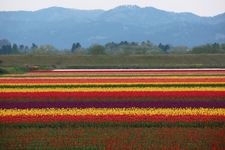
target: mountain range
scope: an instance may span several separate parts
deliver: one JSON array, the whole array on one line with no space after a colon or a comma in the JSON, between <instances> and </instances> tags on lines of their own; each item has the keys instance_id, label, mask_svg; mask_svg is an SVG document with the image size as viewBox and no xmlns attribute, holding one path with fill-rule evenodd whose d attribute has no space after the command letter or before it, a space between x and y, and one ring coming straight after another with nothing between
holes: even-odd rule
<instances>
[{"instance_id":1,"label":"mountain range","mask_svg":"<svg viewBox=\"0 0 225 150\"><path fill-rule=\"evenodd\" d=\"M137 6L126 5L128 6L120 6L110 10L82 10L57 7L52 7L35 11L0 11L0 39L5 38L15 43L31 45L31 43L42 44L51 44L59 48L70 48L73 42L79 42L84 46L89 46L96 43L103 44L109 42L132 41L139 42L148 40L154 43L161 43L175 45L186 45L191 47L197 45L214 42L218 42L220 43L225 42L225 13L212 17L203 17L190 13L179 13L169 12L150 7L141 8Z\"/></svg>"}]
</instances>

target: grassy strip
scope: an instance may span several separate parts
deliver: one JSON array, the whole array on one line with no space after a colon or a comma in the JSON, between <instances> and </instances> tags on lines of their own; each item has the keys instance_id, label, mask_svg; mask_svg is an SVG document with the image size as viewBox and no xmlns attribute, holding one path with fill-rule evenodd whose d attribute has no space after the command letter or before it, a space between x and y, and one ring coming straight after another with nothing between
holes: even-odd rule
<instances>
[{"instance_id":1,"label":"grassy strip","mask_svg":"<svg viewBox=\"0 0 225 150\"><path fill-rule=\"evenodd\" d=\"M225 67L225 54L200 54L202 55L189 54L179 55L171 54L169 55L153 55L145 56L147 55L121 56L110 56L106 55L96 56L86 55L82 56L74 55L0 55L0 59L2 62L1 66L23 66L24 64L44 66L59 68L188 68L193 67L191 68L212 67Z\"/></svg>"},{"instance_id":2,"label":"grassy strip","mask_svg":"<svg viewBox=\"0 0 225 150\"><path fill-rule=\"evenodd\" d=\"M91 78L100 77L198 77L196 78L203 77L225 77L225 74L175 74L177 75L169 74L138 74L134 75L136 74L129 75L131 74L117 74L113 75L107 74L109 75L103 74L98 75L94 74L81 74L77 75L72 73L68 74L42 74L32 74L26 75L28 74L20 75L6 75L0 76L1 79L1 77L6 78L6 77L13 78L22 78L26 77L31 78L41 78L58 77L64 78L67 77L87 77Z\"/></svg>"},{"instance_id":3,"label":"grassy strip","mask_svg":"<svg viewBox=\"0 0 225 150\"><path fill-rule=\"evenodd\" d=\"M174 127L199 128L203 128L208 127L212 128L217 127L221 127L221 128L225 127L225 123L223 122L177 122L173 123L167 122L137 122L133 123L119 122L103 122L99 123L91 122L57 122L55 123L10 123L12 124L4 123L0 123L0 128L1 130L5 128L34 128L32 127L39 128L61 128L70 127L75 128L82 127L86 128L93 127L97 128L112 127L120 127L131 128L129 127L136 128L142 127L149 128L155 127L159 128L166 127L172 128Z\"/></svg>"},{"instance_id":4,"label":"grassy strip","mask_svg":"<svg viewBox=\"0 0 225 150\"><path fill-rule=\"evenodd\" d=\"M28 69L24 67L20 67L16 66L18 67L13 66L11 67L1 67L0 70L0 75L3 74L22 74L28 72Z\"/></svg>"},{"instance_id":5,"label":"grassy strip","mask_svg":"<svg viewBox=\"0 0 225 150\"><path fill-rule=\"evenodd\" d=\"M134 87L141 88L146 88L146 87L150 88L161 87L166 88L164 87L173 88L178 88L183 87L188 88L186 87L191 88L208 87L225 87L225 84L100 84L102 85L97 84L81 85L83 84L73 85L53 85L18 85L14 84L16 85L0 85L0 88L14 88L12 89L21 88L127 88L136 88Z\"/></svg>"},{"instance_id":6,"label":"grassy strip","mask_svg":"<svg viewBox=\"0 0 225 150\"><path fill-rule=\"evenodd\" d=\"M6 69L2 68L0 68L0 75L3 74L7 74L8 72Z\"/></svg>"}]
</instances>

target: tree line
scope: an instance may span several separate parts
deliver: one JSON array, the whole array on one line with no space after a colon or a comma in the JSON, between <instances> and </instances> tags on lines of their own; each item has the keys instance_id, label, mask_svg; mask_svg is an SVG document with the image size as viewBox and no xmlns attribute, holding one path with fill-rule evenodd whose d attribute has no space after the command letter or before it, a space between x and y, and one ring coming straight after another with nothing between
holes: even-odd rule
<instances>
[{"instance_id":1,"label":"tree line","mask_svg":"<svg viewBox=\"0 0 225 150\"><path fill-rule=\"evenodd\" d=\"M11 44L10 41L6 40L7 39L3 39L1 40L0 41L0 54L4 55L17 54L45 55L58 54L65 54L88 55L143 55L166 54L201 54L205 53L208 54L225 53L225 43L221 44L217 43L207 44L190 48L186 46L174 46L167 44L159 43L158 45L153 43L149 41L138 42L134 42L122 41L117 43L115 42L110 42L103 45L98 44L94 44L89 47L85 48L78 42L72 43L71 48L69 49L61 49L61 50L56 48L52 45L46 44L48 45L38 45L34 43L30 46L25 45L21 44L14 44L16 43Z\"/></svg>"}]
</instances>

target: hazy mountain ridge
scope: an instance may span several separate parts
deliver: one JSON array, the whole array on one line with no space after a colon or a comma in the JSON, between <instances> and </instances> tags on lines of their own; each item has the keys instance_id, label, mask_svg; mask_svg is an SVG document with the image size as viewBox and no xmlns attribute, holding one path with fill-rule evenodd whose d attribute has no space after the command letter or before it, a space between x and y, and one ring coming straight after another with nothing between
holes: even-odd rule
<instances>
[{"instance_id":1,"label":"hazy mountain ridge","mask_svg":"<svg viewBox=\"0 0 225 150\"><path fill-rule=\"evenodd\" d=\"M69 48L73 42L79 42L85 46L95 43L99 43L103 44L114 40L115 42L124 40L131 41L142 41L149 40L156 43L162 42L163 43L167 43L175 45L185 45L192 46L212 42L225 42L225 13L212 17L202 17L189 13L177 13L164 11L151 7L141 8L137 6L120 6L107 11L99 10L85 10L71 9L56 7L47 8L32 12L26 11L4 12L0 12L0 38L6 38L13 42L26 44L30 45L31 43L44 44L52 44L60 48Z\"/></svg>"}]
</instances>

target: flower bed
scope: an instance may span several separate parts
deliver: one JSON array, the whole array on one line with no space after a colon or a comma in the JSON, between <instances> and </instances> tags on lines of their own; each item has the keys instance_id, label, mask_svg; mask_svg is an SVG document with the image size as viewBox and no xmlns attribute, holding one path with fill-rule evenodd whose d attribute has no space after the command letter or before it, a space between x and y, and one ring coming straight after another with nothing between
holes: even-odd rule
<instances>
[{"instance_id":1,"label":"flower bed","mask_svg":"<svg viewBox=\"0 0 225 150\"><path fill-rule=\"evenodd\" d=\"M103 70L65 70L43 71L38 71L18 76L14 75L5 76L0 78L0 127L2 135L5 128L23 127L28 128L30 126L37 127L39 126L48 128L52 125L57 128L63 125L79 128L88 127L115 127L113 128L124 127L128 128L139 127L143 128L150 127L171 127L169 128L185 127L198 128L207 127L224 129L225 117L225 70L221 69L185 70L186 69L176 70L134 70L136 69L128 70L109 70L105 69ZM214 147L211 144L210 148Z\"/></svg>"}]
</instances>

